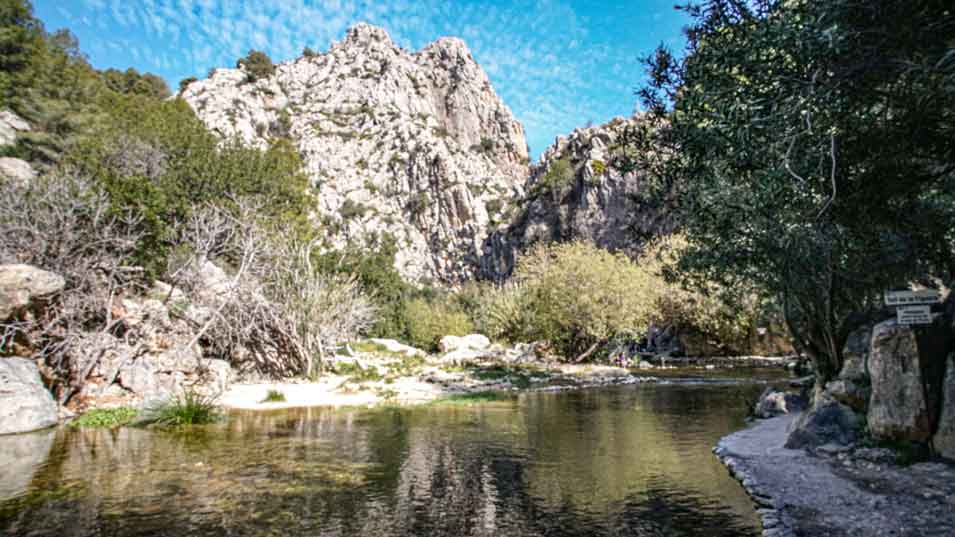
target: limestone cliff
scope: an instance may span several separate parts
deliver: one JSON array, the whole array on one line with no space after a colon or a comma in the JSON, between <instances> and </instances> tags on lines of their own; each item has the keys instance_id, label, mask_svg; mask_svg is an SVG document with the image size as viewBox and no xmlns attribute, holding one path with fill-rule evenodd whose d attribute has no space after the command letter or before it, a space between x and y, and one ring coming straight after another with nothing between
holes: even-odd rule
<instances>
[{"instance_id":1,"label":"limestone cliff","mask_svg":"<svg viewBox=\"0 0 955 537\"><path fill-rule=\"evenodd\" d=\"M510 274L520 253L534 244L578 239L590 241L601 247L635 256L640 253L646 238L668 232L673 228L665 211L646 209L638 201L643 173L639 170L622 174L614 164L622 150L619 146L626 130L637 128L642 120L638 115L627 119L617 118L604 125L575 129L570 135L560 137L543 153L539 163L530 169L523 198L515 202L510 223L497 229L487 240L482 259L482 275L492 279L504 279Z\"/></svg>"},{"instance_id":2,"label":"limestone cliff","mask_svg":"<svg viewBox=\"0 0 955 537\"><path fill-rule=\"evenodd\" d=\"M322 222L332 249L390 233L397 242L396 268L409 280L451 283L474 277L491 224L498 219L508 200L521 199L528 172L528 155L523 129L497 95L462 40L444 37L413 54L396 46L384 30L361 23L350 29L342 42L333 44L326 53L307 56L277 65L274 75L252 81L244 69L217 69L206 79L191 83L181 94L207 126L224 138L236 137L263 148L273 138L287 136L296 143L320 200L314 216Z\"/></svg>"}]
</instances>

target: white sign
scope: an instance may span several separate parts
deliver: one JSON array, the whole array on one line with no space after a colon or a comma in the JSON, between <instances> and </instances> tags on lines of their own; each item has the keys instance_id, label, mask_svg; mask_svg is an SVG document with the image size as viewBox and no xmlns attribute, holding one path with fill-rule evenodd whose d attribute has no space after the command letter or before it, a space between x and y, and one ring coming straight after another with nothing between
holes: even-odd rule
<instances>
[{"instance_id":1,"label":"white sign","mask_svg":"<svg viewBox=\"0 0 955 537\"><path fill-rule=\"evenodd\" d=\"M900 306L920 304L933 304L941 302L941 293L936 290L921 290L917 291L886 291L884 295L886 306Z\"/></svg>"},{"instance_id":2,"label":"white sign","mask_svg":"<svg viewBox=\"0 0 955 537\"><path fill-rule=\"evenodd\" d=\"M907 325L918 324L932 324L931 310L929 305L916 305L912 306L902 306L897 309L897 319L899 324Z\"/></svg>"}]
</instances>

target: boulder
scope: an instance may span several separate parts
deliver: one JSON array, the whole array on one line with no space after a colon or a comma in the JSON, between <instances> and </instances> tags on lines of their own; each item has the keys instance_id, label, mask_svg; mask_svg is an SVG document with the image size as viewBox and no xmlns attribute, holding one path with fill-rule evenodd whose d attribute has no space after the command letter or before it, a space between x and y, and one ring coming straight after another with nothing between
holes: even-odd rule
<instances>
[{"instance_id":1,"label":"boulder","mask_svg":"<svg viewBox=\"0 0 955 537\"><path fill-rule=\"evenodd\" d=\"M12 265L0 265L0 320L6 320L29 308L33 308L44 303L58 293L62 291L65 286L65 281L62 276L28 265L14 264Z\"/></svg>"},{"instance_id":2,"label":"boulder","mask_svg":"<svg viewBox=\"0 0 955 537\"><path fill-rule=\"evenodd\" d=\"M446 353L461 350L466 350L483 351L488 349L491 345L489 338L480 334L471 334L466 336L457 336L449 335L442 337L439 342L438 347L441 352Z\"/></svg>"},{"instance_id":3,"label":"boulder","mask_svg":"<svg viewBox=\"0 0 955 537\"><path fill-rule=\"evenodd\" d=\"M849 380L838 379L830 382L826 384L826 391L829 396L843 404L847 405L857 412L866 413L871 390L868 385Z\"/></svg>"},{"instance_id":4,"label":"boulder","mask_svg":"<svg viewBox=\"0 0 955 537\"><path fill-rule=\"evenodd\" d=\"M933 445L937 454L947 459L955 461L955 352L947 357L946 370L942 391L942 409L936 433L933 438Z\"/></svg>"},{"instance_id":5,"label":"boulder","mask_svg":"<svg viewBox=\"0 0 955 537\"><path fill-rule=\"evenodd\" d=\"M867 419L870 432L876 439L925 443L931 438L932 425L928 412L915 333L912 327L898 324L894 318L876 325L873 329L868 362L868 368L871 380L871 395L868 407Z\"/></svg>"},{"instance_id":6,"label":"boulder","mask_svg":"<svg viewBox=\"0 0 955 537\"><path fill-rule=\"evenodd\" d=\"M46 428L58 424L58 407L51 394L42 383L37 365L33 361L21 358L2 358L0 362L0 435L27 432Z\"/></svg>"},{"instance_id":7,"label":"boulder","mask_svg":"<svg viewBox=\"0 0 955 537\"><path fill-rule=\"evenodd\" d=\"M843 351L843 366L838 376L839 379L865 384L868 383L868 372L867 365L872 335L872 325L862 325L848 335Z\"/></svg>"},{"instance_id":8,"label":"boulder","mask_svg":"<svg viewBox=\"0 0 955 537\"><path fill-rule=\"evenodd\" d=\"M21 186L27 186L36 176L36 172L30 164L22 159L9 157L0 157L0 177L5 177L14 181Z\"/></svg>"},{"instance_id":9,"label":"boulder","mask_svg":"<svg viewBox=\"0 0 955 537\"><path fill-rule=\"evenodd\" d=\"M772 387L768 387L761 395L754 408L754 416L761 419L766 419L781 415L803 410L806 406L806 400L800 395L782 391Z\"/></svg>"},{"instance_id":10,"label":"boulder","mask_svg":"<svg viewBox=\"0 0 955 537\"><path fill-rule=\"evenodd\" d=\"M5 146L14 144L19 131L29 131L30 127L28 123L17 115L9 110L0 111L0 146Z\"/></svg>"},{"instance_id":11,"label":"boulder","mask_svg":"<svg viewBox=\"0 0 955 537\"><path fill-rule=\"evenodd\" d=\"M428 355L424 351L408 345L403 344L393 339L372 338L368 341L383 347L389 352L404 354L408 356L424 356Z\"/></svg>"},{"instance_id":12,"label":"boulder","mask_svg":"<svg viewBox=\"0 0 955 537\"><path fill-rule=\"evenodd\" d=\"M827 444L850 445L858 439L862 423L860 419L851 408L821 393L817 398L813 407L802 413L791 425L785 447L791 449L813 448Z\"/></svg>"}]
</instances>

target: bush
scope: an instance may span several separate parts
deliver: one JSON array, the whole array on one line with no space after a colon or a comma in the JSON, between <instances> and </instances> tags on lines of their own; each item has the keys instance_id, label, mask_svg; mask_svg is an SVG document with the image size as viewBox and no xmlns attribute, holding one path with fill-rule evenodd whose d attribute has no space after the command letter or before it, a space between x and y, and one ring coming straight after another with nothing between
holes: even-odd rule
<instances>
[{"instance_id":1,"label":"bush","mask_svg":"<svg viewBox=\"0 0 955 537\"><path fill-rule=\"evenodd\" d=\"M149 423L163 427L176 427L207 424L219 421L222 417L215 398L202 395L192 390L185 390L183 393L149 410L151 416L148 420Z\"/></svg>"},{"instance_id":2,"label":"bush","mask_svg":"<svg viewBox=\"0 0 955 537\"><path fill-rule=\"evenodd\" d=\"M658 291L651 275L623 255L610 253L583 241L536 247L518 262L515 274L516 283L521 287L507 291L498 307L502 317L502 332L517 331L508 337L550 341L568 359L583 353L590 353L616 335L626 333L644 333L651 319ZM523 329L516 325L527 322Z\"/></svg>"},{"instance_id":3,"label":"bush","mask_svg":"<svg viewBox=\"0 0 955 537\"><path fill-rule=\"evenodd\" d=\"M280 402L285 402L286 400L284 393L279 390L275 389L269 389L265 397L261 402L263 403Z\"/></svg>"},{"instance_id":4,"label":"bush","mask_svg":"<svg viewBox=\"0 0 955 537\"><path fill-rule=\"evenodd\" d=\"M473 325L465 313L452 305L441 302L431 302L422 298L416 298L409 301L404 308L408 326L408 340L415 346L431 351L436 351L438 342L445 335L463 336L473 332Z\"/></svg>"},{"instance_id":5,"label":"bush","mask_svg":"<svg viewBox=\"0 0 955 537\"><path fill-rule=\"evenodd\" d=\"M236 64L237 68L243 68L247 73L250 81L255 81L260 79L267 78L275 73L275 67L270 57L264 52L252 49L249 52L246 57L239 59Z\"/></svg>"},{"instance_id":6,"label":"bush","mask_svg":"<svg viewBox=\"0 0 955 537\"><path fill-rule=\"evenodd\" d=\"M189 77L182 79L179 83L179 93L182 94L187 88L192 83L197 81L197 77Z\"/></svg>"},{"instance_id":7,"label":"bush","mask_svg":"<svg viewBox=\"0 0 955 537\"><path fill-rule=\"evenodd\" d=\"M126 425L132 422L139 413L137 409L128 407L119 407L108 409L96 409L86 412L76 419L70 422L70 427L75 428L114 428Z\"/></svg>"},{"instance_id":8,"label":"bush","mask_svg":"<svg viewBox=\"0 0 955 537\"><path fill-rule=\"evenodd\" d=\"M307 46L303 49L302 55L307 58L315 57L319 54L311 48Z\"/></svg>"}]
</instances>

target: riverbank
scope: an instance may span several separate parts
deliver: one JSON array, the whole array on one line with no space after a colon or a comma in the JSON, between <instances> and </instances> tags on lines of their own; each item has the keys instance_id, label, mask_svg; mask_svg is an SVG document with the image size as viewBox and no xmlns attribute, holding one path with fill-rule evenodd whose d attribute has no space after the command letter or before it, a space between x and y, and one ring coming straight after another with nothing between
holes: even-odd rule
<instances>
[{"instance_id":1,"label":"riverbank","mask_svg":"<svg viewBox=\"0 0 955 537\"><path fill-rule=\"evenodd\" d=\"M765 537L814 536L850 537L893 536L950 536L955 525L955 467L943 463L927 462L904 466L896 465L894 454L888 450L873 448L820 448L810 451L783 448L790 425L797 415L790 414L758 422L747 428L724 437L713 451L754 500L763 522Z\"/></svg>"},{"instance_id":2,"label":"riverbank","mask_svg":"<svg viewBox=\"0 0 955 537\"><path fill-rule=\"evenodd\" d=\"M328 374L315 381L294 381L259 383L238 383L231 386L218 400L225 409L246 410L265 410L320 406L343 407L347 406L412 405L488 392L502 392L536 390L561 390L660 381L657 377L638 374L625 368L610 366L549 363L510 365L494 361L478 361L461 366L457 365L422 362L410 364L405 360L366 359L349 374ZM284 401L265 401L266 396L272 390L282 394Z\"/></svg>"}]
</instances>

